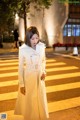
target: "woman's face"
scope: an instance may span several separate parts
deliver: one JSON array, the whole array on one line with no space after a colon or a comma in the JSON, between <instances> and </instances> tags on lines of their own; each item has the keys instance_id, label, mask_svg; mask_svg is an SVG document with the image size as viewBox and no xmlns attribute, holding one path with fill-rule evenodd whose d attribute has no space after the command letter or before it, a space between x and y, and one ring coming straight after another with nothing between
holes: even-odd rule
<instances>
[{"instance_id":1,"label":"woman's face","mask_svg":"<svg viewBox=\"0 0 80 120\"><path fill-rule=\"evenodd\" d=\"M34 48L35 48L39 40L39 36L36 34L34 34L30 40L31 44L31 47Z\"/></svg>"}]
</instances>

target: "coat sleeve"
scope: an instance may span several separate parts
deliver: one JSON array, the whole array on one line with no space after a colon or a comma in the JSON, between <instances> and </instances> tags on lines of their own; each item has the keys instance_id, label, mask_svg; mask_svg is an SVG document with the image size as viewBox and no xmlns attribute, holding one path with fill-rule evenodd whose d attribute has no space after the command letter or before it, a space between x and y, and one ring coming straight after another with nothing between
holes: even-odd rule
<instances>
[{"instance_id":1,"label":"coat sleeve","mask_svg":"<svg viewBox=\"0 0 80 120\"><path fill-rule=\"evenodd\" d=\"M19 46L19 64L18 71L19 75L18 73L19 83L20 87L24 87L24 60L23 51Z\"/></svg>"},{"instance_id":2,"label":"coat sleeve","mask_svg":"<svg viewBox=\"0 0 80 120\"><path fill-rule=\"evenodd\" d=\"M43 51L42 63L42 73L46 74L46 60L45 49L45 45L44 44L43 49L42 53Z\"/></svg>"}]
</instances>

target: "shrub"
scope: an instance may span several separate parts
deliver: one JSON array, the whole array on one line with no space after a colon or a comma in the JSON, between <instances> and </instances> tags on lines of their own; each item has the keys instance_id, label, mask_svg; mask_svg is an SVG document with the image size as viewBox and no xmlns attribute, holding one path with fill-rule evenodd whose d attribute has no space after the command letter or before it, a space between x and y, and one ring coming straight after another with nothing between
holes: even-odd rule
<instances>
[{"instance_id":1,"label":"shrub","mask_svg":"<svg viewBox=\"0 0 80 120\"><path fill-rule=\"evenodd\" d=\"M14 36L4 36L3 38L3 42L10 43L14 42Z\"/></svg>"}]
</instances>

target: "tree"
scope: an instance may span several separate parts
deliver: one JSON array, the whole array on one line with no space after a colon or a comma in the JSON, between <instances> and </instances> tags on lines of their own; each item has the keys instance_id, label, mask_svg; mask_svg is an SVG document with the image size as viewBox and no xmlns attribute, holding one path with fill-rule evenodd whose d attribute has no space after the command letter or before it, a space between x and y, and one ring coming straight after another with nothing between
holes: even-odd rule
<instances>
[{"instance_id":1,"label":"tree","mask_svg":"<svg viewBox=\"0 0 80 120\"><path fill-rule=\"evenodd\" d=\"M24 18L24 22L25 32L25 37L26 35L27 22L27 18L26 20L27 15L28 14L25 14L29 12L30 4L33 3L37 3L35 4L39 6L37 7L42 7L42 6L46 8L50 8L49 7L51 4L52 0L22 0L21 4L19 4L20 6L19 11L18 11L20 16L22 16L23 14Z\"/></svg>"},{"instance_id":2,"label":"tree","mask_svg":"<svg viewBox=\"0 0 80 120\"><path fill-rule=\"evenodd\" d=\"M37 3L35 4L39 6L37 7L40 7L49 8L49 7L51 4L52 0L0 0L0 19L1 17L0 24L4 23L2 24L5 25L9 25L7 24L11 22L8 21L12 20L13 22L15 13L19 13L17 14L21 17L23 17L24 21L25 31L25 35L26 33L27 23L26 19L27 15L26 17L27 14L25 13L29 12L30 4L33 3Z\"/></svg>"}]
</instances>

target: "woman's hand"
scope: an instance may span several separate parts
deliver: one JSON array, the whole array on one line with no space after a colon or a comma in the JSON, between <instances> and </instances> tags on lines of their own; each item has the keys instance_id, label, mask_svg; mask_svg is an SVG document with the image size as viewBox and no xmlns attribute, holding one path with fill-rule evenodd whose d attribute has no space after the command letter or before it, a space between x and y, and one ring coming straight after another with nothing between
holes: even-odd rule
<instances>
[{"instance_id":1,"label":"woman's hand","mask_svg":"<svg viewBox=\"0 0 80 120\"><path fill-rule=\"evenodd\" d=\"M25 95L26 91L25 92L25 87L21 87L20 90L23 95Z\"/></svg>"},{"instance_id":2,"label":"woman's hand","mask_svg":"<svg viewBox=\"0 0 80 120\"><path fill-rule=\"evenodd\" d=\"M44 80L46 76L47 75L43 73L41 76L41 80Z\"/></svg>"}]
</instances>

